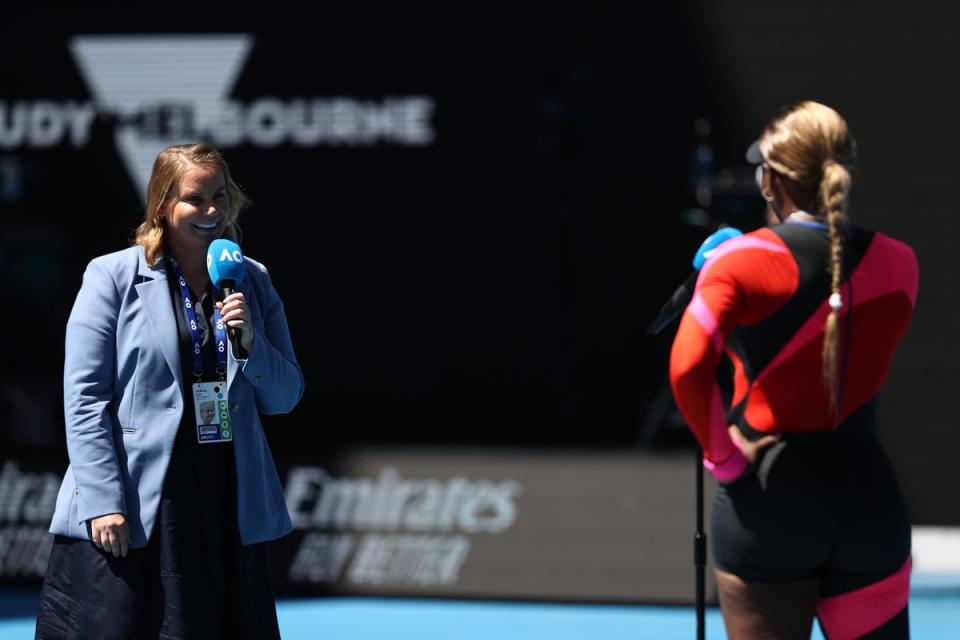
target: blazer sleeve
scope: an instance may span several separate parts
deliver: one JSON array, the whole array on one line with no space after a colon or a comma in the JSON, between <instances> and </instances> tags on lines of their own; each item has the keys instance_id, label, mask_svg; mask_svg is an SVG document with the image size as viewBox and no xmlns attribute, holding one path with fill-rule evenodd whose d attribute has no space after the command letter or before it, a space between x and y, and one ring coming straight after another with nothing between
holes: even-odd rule
<instances>
[{"instance_id":1,"label":"blazer sleeve","mask_svg":"<svg viewBox=\"0 0 960 640\"><path fill-rule=\"evenodd\" d=\"M93 260L88 266L66 326L64 373L64 403L67 449L76 484L77 516L80 522L111 513L125 513L124 485L115 443L115 426L111 411L114 395L116 359L116 331L120 305L120 294L113 278L104 266Z\"/></svg>"},{"instance_id":2,"label":"blazer sleeve","mask_svg":"<svg viewBox=\"0 0 960 640\"><path fill-rule=\"evenodd\" d=\"M263 331L254 324L255 337L251 351L245 361L241 361L241 370L254 389L257 407L260 412L266 414L287 413L294 408L302 396L304 388L304 379L294 352L283 305L264 266L258 264L252 266L260 271L260 286L258 290L261 312L263 316Z\"/></svg>"}]
</instances>

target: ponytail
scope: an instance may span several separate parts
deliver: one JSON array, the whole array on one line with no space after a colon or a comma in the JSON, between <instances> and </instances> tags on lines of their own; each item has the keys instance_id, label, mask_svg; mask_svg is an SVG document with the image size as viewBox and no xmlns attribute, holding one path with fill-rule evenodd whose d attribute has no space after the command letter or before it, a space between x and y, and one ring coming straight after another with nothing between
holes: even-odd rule
<instances>
[{"instance_id":1,"label":"ponytail","mask_svg":"<svg viewBox=\"0 0 960 640\"><path fill-rule=\"evenodd\" d=\"M839 339L839 317L843 302L840 289L843 276L843 247L841 225L846 220L846 212L851 182L851 174L845 166L832 160L828 160L823 163L822 176L819 188L820 214L825 217L829 231L830 247L831 293L829 301L831 309L826 321L822 354L822 370L824 383L829 396L831 409L834 414L839 414L837 355Z\"/></svg>"}]
</instances>

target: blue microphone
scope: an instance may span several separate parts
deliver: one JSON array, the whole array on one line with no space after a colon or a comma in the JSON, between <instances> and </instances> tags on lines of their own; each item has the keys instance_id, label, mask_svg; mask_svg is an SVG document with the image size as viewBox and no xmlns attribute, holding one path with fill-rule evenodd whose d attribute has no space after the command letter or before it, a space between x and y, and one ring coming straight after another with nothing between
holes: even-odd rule
<instances>
[{"instance_id":1,"label":"blue microphone","mask_svg":"<svg viewBox=\"0 0 960 640\"><path fill-rule=\"evenodd\" d=\"M245 273L245 264L242 252L238 244L226 239L216 239L209 245L206 258L208 274L214 286L220 289L225 297L229 296L235 291L237 284L243 281ZM234 351L239 357L240 352L239 348L240 330L228 326L228 333L234 344Z\"/></svg>"},{"instance_id":2,"label":"blue microphone","mask_svg":"<svg viewBox=\"0 0 960 640\"><path fill-rule=\"evenodd\" d=\"M245 273L245 264L242 252L238 244L226 239L216 239L209 245L207 253L207 266L209 277L214 285L224 291L225 296L231 294L238 283L243 281Z\"/></svg>"},{"instance_id":3,"label":"blue microphone","mask_svg":"<svg viewBox=\"0 0 960 640\"><path fill-rule=\"evenodd\" d=\"M704 263L714 252L720 245L729 240L742 235L742 232L735 228L731 227L722 227L707 238L703 242L696 253L693 262L693 266L696 271L700 270Z\"/></svg>"}]
</instances>

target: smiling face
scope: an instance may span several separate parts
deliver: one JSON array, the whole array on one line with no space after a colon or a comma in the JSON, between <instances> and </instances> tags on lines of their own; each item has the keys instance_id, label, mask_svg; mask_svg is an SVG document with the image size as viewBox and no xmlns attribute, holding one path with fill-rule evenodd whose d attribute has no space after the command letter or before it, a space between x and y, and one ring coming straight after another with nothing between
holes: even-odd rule
<instances>
[{"instance_id":1,"label":"smiling face","mask_svg":"<svg viewBox=\"0 0 960 640\"><path fill-rule=\"evenodd\" d=\"M216 415L216 411L214 402L210 401L200 403L200 408L201 420L203 424L211 424L214 422Z\"/></svg>"},{"instance_id":2,"label":"smiling face","mask_svg":"<svg viewBox=\"0 0 960 640\"><path fill-rule=\"evenodd\" d=\"M220 237L225 228L228 205L226 182L222 171L214 165L189 165L178 181L174 183L162 215L166 222L167 240L173 253L181 262L190 263L204 257L211 241Z\"/></svg>"}]
</instances>

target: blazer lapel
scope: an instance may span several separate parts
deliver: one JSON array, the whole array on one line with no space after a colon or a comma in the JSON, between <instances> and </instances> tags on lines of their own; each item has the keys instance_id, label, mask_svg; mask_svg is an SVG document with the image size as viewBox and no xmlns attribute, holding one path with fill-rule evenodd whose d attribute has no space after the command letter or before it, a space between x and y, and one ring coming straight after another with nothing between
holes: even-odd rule
<instances>
[{"instance_id":1,"label":"blazer lapel","mask_svg":"<svg viewBox=\"0 0 960 640\"><path fill-rule=\"evenodd\" d=\"M154 269L147 265L141 250L138 277L141 281L134 286L141 300L151 331L147 337L164 356L178 384L183 387L182 375L178 345L177 324L172 305L167 280L167 276L161 260Z\"/></svg>"}]
</instances>

